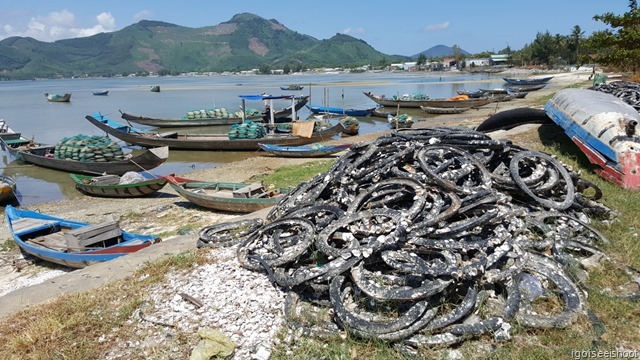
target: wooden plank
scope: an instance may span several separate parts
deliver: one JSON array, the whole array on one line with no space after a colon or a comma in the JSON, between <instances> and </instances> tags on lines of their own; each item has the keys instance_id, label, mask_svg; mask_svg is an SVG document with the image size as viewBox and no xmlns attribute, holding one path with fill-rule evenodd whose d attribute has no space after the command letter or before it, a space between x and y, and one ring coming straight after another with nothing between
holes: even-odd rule
<instances>
[{"instance_id":1,"label":"wooden plank","mask_svg":"<svg viewBox=\"0 0 640 360\"><path fill-rule=\"evenodd\" d=\"M303 122L294 122L292 126L292 135L307 138L311 138L314 130L315 122L311 121L307 122Z\"/></svg>"},{"instance_id":2,"label":"wooden plank","mask_svg":"<svg viewBox=\"0 0 640 360\"><path fill-rule=\"evenodd\" d=\"M236 198L250 198L257 194L259 194L263 192L263 188L262 184L258 183L254 183L233 191L233 197Z\"/></svg>"},{"instance_id":3,"label":"wooden plank","mask_svg":"<svg viewBox=\"0 0 640 360\"><path fill-rule=\"evenodd\" d=\"M37 219L31 218L22 218L12 222L12 226L13 232L19 235L20 234L31 232L38 230L45 229L49 227L54 228L59 222L55 220Z\"/></svg>"},{"instance_id":4,"label":"wooden plank","mask_svg":"<svg viewBox=\"0 0 640 360\"><path fill-rule=\"evenodd\" d=\"M96 243L114 238L122 234L121 230L117 222L113 221L108 221L101 223L93 224L67 232L65 236L69 247L76 248L84 248Z\"/></svg>"}]
</instances>

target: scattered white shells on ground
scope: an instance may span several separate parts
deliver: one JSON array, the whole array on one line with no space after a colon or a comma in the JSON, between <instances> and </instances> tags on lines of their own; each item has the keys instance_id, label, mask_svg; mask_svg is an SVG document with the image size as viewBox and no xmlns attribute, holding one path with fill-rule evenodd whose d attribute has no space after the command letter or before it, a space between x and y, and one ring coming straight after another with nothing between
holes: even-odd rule
<instances>
[{"instance_id":1,"label":"scattered white shells on ground","mask_svg":"<svg viewBox=\"0 0 640 360\"><path fill-rule=\"evenodd\" d=\"M171 349L167 344L176 340L178 332L188 336L193 348L198 343L197 334L199 329L207 327L219 330L231 339L237 346L234 355L234 359L268 359L273 346L276 332L283 328L284 294L273 286L263 274L245 269L239 265L234 248L213 249L209 254L214 263L199 265L188 272L182 271L167 274L164 282L148 289L144 304L129 322L136 323L136 332L144 342L128 343L128 338L117 339L117 332L111 342L120 345L105 356L109 359L124 359L133 355L138 356L142 353L157 356L155 347L162 343L162 349ZM180 293L190 296L205 304L199 308L182 297Z\"/></svg>"}]
</instances>

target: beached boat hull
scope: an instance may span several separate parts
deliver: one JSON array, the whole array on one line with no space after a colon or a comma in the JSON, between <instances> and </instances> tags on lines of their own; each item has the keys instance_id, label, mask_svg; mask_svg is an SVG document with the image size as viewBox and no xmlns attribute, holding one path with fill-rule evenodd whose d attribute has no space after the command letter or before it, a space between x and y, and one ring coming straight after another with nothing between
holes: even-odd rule
<instances>
[{"instance_id":1,"label":"beached boat hull","mask_svg":"<svg viewBox=\"0 0 640 360\"><path fill-rule=\"evenodd\" d=\"M52 216L29 210L18 209L8 205L5 210L7 223L13 238L22 251L43 260L74 268L82 268L92 264L111 260L150 246L160 240L152 235L135 234L120 230L112 233L102 234L96 234L96 236L105 235L104 240L86 247L80 247L76 244L72 244L65 241L66 233L74 232L78 233L84 229L90 230L92 224L74 221Z\"/></svg>"},{"instance_id":2,"label":"beached boat hull","mask_svg":"<svg viewBox=\"0 0 640 360\"><path fill-rule=\"evenodd\" d=\"M422 102L425 104L420 106L422 109L422 106L430 108L466 108L479 107L490 103L495 100L485 97L481 98L472 98L465 100L436 99L431 100Z\"/></svg>"},{"instance_id":3,"label":"beached boat hull","mask_svg":"<svg viewBox=\"0 0 640 360\"><path fill-rule=\"evenodd\" d=\"M352 144L328 145L324 145L318 144L298 146L282 146L263 144L259 144L262 150L274 155L282 157L293 157L297 158L302 157L318 157L329 156L345 150L349 148Z\"/></svg>"},{"instance_id":4,"label":"beached boat hull","mask_svg":"<svg viewBox=\"0 0 640 360\"><path fill-rule=\"evenodd\" d=\"M99 177L77 174L70 174L70 177L74 180L76 189L84 194L93 196L115 198L128 198L148 196L155 193L163 188L167 183L166 177L160 177L139 182L124 184L119 183L119 177L115 177L110 183L96 183L94 180L101 178Z\"/></svg>"},{"instance_id":5,"label":"beached boat hull","mask_svg":"<svg viewBox=\"0 0 640 360\"><path fill-rule=\"evenodd\" d=\"M128 143L145 147L153 147L166 146L172 149L195 150L240 151L249 151L260 150L259 143L281 145L303 145L328 140L343 131L343 126L339 123L328 129L312 133L311 137L294 136L285 134L271 134L266 137L254 139L238 139L230 140L227 135L217 134L184 134L172 133L164 137L160 134L148 132L142 133L131 131L131 127L123 125L115 127L108 125L116 123L103 115L95 114L91 116L86 116L87 120L108 134Z\"/></svg>"},{"instance_id":6,"label":"beached boat hull","mask_svg":"<svg viewBox=\"0 0 640 360\"><path fill-rule=\"evenodd\" d=\"M458 114L466 111L469 110L469 107L451 107L447 108L439 107L435 107L421 106L421 109L426 112L430 114Z\"/></svg>"},{"instance_id":7,"label":"beached boat hull","mask_svg":"<svg viewBox=\"0 0 640 360\"><path fill-rule=\"evenodd\" d=\"M92 175L101 174L107 174L122 175L127 172L136 171L149 170L159 166L167 160L169 151L167 147L160 147L147 150L128 159L115 161L101 162L88 162L64 159L59 159L52 157L55 146L47 145L40 145L17 147L10 146L3 142L1 146L5 149L19 161L52 169L74 173L79 173Z\"/></svg>"},{"instance_id":8,"label":"beached boat hull","mask_svg":"<svg viewBox=\"0 0 640 360\"><path fill-rule=\"evenodd\" d=\"M531 79L523 79L507 78L503 78L503 79L507 84L514 85L534 85L545 84L549 82L553 77L552 75L552 77L548 77Z\"/></svg>"},{"instance_id":9,"label":"beached boat hull","mask_svg":"<svg viewBox=\"0 0 640 360\"><path fill-rule=\"evenodd\" d=\"M270 197L250 197L246 198L240 197L233 197L233 192L245 188L250 184L234 183L212 182L207 182L171 176L167 176L170 186L181 196L190 202L197 205L208 209L227 212L240 213L249 213L273 206L279 202L284 191L281 190L273 191L276 196Z\"/></svg>"},{"instance_id":10,"label":"beached boat hull","mask_svg":"<svg viewBox=\"0 0 640 360\"><path fill-rule=\"evenodd\" d=\"M597 173L604 178L624 188L640 189L640 143L637 139L636 130L637 125L640 121L640 115L634 108L615 96L601 92L583 89L565 89L555 94L553 98L546 103L545 110L550 119L562 127L565 132L578 147L587 157L591 163L598 166Z\"/></svg>"},{"instance_id":11,"label":"beached boat hull","mask_svg":"<svg viewBox=\"0 0 640 360\"><path fill-rule=\"evenodd\" d=\"M390 98L385 97L382 95L377 95L370 92L364 92L364 95L376 103L382 106L387 107L394 108L398 107L411 108L418 108L421 106L428 106L428 100L406 100Z\"/></svg>"},{"instance_id":12,"label":"beached boat hull","mask_svg":"<svg viewBox=\"0 0 640 360\"><path fill-rule=\"evenodd\" d=\"M5 204L12 201L16 198L17 185L14 179L8 176L0 175L0 204Z\"/></svg>"}]
</instances>

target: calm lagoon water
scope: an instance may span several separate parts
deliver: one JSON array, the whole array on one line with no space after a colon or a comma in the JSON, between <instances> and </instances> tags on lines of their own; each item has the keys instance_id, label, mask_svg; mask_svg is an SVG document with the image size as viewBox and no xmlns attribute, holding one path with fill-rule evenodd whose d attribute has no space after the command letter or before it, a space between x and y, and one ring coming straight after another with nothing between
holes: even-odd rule
<instances>
[{"instance_id":1,"label":"calm lagoon water","mask_svg":"<svg viewBox=\"0 0 640 360\"><path fill-rule=\"evenodd\" d=\"M90 135L105 135L85 119L86 115L100 112L116 120L120 119L119 110L134 114L154 117L175 118L182 117L189 110L225 107L230 111L237 111L241 103L238 96L265 93L276 95L293 93L281 91L279 87L291 84L302 84L305 88L298 93L311 96L310 104L350 108L364 108L376 105L362 94L368 91L389 96L416 93L426 94L433 98L455 96L457 90L500 87L504 83L500 75L476 74L453 75L446 73L366 73L362 74L327 74L222 76L141 77L18 81L0 81L0 116L17 132L42 143L55 143L65 137L81 134ZM9 154L0 151L2 174L14 176L17 182L21 205L27 205L83 196L74 189L73 183L67 173L17 163ZM151 171L156 174L182 173L194 170L213 167L260 154L255 152L233 152L171 151L168 162ZM388 129L385 119L364 118L361 125L361 133L368 133ZM46 92L53 94L72 93L71 103L49 103L44 96ZM181 131L226 133L227 127ZM94 96L92 91L109 90L108 96ZM299 118L307 118L311 114L306 108L298 113ZM246 106L261 109L264 104L248 102ZM152 85L159 85L162 92L156 93L149 91ZM290 105L282 102L279 107Z\"/></svg>"}]
</instances>

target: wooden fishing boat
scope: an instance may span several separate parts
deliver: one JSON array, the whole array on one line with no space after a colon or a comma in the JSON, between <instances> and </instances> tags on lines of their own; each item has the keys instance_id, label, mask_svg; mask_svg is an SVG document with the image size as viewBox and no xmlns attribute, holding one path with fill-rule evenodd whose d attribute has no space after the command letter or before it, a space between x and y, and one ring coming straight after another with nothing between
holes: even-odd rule
<instances>
[{"instance_id":1,"label":"wooden fishing boat","mask_svg":"<svg viewBox=\"0 0 640 360\"><path fill-rule=\"evenodd\" d=\"M545 84L549 82L553 77L552 75L551 77L535 78L522 79L508 78L503 78L503 79L507 84L514 85L534 85Z\"/></svg>"},{"instance_id":2,"label":"wooden fishing boat","mask_svg":"<svg viewBox=\"0 0 640 360\"><path fill-rule=\"evenodd\" d=\"M344 128L342 132L345 135L353 136L359 134L360 122L356 117L350 116L348 116L341 119L340 120L340 121Z\"/></svg>"},{"instance_id":3,"label":"wooden fishing boat","mask_svg":"<svg viewBox=\"0 0 640 360\"><path fill-rule=\"evenodd\" d=\"M155 193L161 189L166 185L167 181L166 177L159 177L128 183L122 183L122 176L113 175L92 176L72 173L70 176L76 184L75 188L84 194L101 197L120 198L144 197Z\"/></svg>"},{"instance_id":4,"label":"wooden fishing boat","mask_svg":"<svg viewBox=\"0 0 640 360\"><path fill-rule=\"evenodd\" d=\"M640 115L636 109L616 96L602 92L584 89L565 89L558 92L546 104L544 108L549 118L561 127L569 137L587 157L590 162L598 167L595 171L604 178L624 188L640 189L640 142L638 138L637 126L640 122Z\"/></svg>"},{"instance_id":5,"label":"wooden fishing boat","mask_svg":"<svg viewBox=\"0 0 640 360\"><path fill-rule=\"evenodd\" d=\"M544 84L524 85L509 85L505 86L505 90L506 89L508 93L511 92L529 92L539 90L543 88L547 85L545 82Z\"/></svg>"},{"instance_id":6,"label":"wooden fishing boat","mask_svg":"<svg viewBox=\"0 0 640 360\"><path fill-rule=\"evenodd\" d=\"M275 205L283 196L286 191L279 189L270 189L258 183L252 184L235 183L211 182L202 181L172 176L167 176L170 186L181 196L192 203L205 208L221 211L239 213L249 213Z\"/></svg>"},{"instance_id":7,"label":"wooden fishing boat","mask_svg":"<svg viewBox=\"0 0 640 360\"><path fill-rule=\"evenodd\" d=\"M421 106L421 109L426 112L430 114L457 114L462 113L470 109L469 107L453 107L449 108L439 107L435 107Z\"/></svg>"},{"instance_id":8,"label":"wooden fishing boat","mask_svg":"<svg viewBox=\"0 0 640 360\"><path fill-rule=\"evenodd\" d=\"M0 119L0 139L1 139L11 146L15 146L24 145L32 142L28 139L24 138L21 134L16 132L11 128L9 126L4 119Z\"/></svg>"},{"instance_id":9,"label":"wooden fishing boat","mask_svg":"<svg viewBox=\"0 0 640 360\"><path fill-rule=\"evenodd\" d=\"M72 173L80 173L92 175L103 174L107 174L122 175L127 172L134 171L150 170L162 164L168 159L169 149L166 147L160 147L149 149L123 160L97 162L99 161L81 161L65 159L60 159L53 157L55 146L32 143L21 146L10 146L1 139L3 149L8 151L12 155L19 161L39 166Z\"/></svg>"},{"instance_id":10,"label":"wooden fishing boat","mask_svg":"<svg viewBox=\"0 0 640 360\"><path fill-rule=\"evenodd\" d=\"M107 90L102 90L100 91L95 91L94 90L93 95L100 96L104 96L108 95L109 91Z\"/></svg>"},{"instance_id":11,"label":"wooden fishing boat","mask_svg":"<svg viewBox=\"0 0 640 360\"><path fill-rule=\"evenodd\" d=\"M293 157L297 158L302 157L318 157L329 156L347 149L351 146L351 144L329 145L324 145L316 143L316 144L297 146L283 146L264 144L259 144L261 149L271 154L282 157Z\"/></svg>"},{"instance_id":12,"label":"wooden fishing boat","mask_svg":"<svg viewBox=\"0 0 640 360\"><path fill-rule=\"evenodd\" d=\"M458 92L456 93L460 95L465 95L469 97L470 98L479 98L485 96L485 95L484 91L480 90L472 91L462 90L456 91Z\"/></svg>"},{"instance_id":13,"label":"wooden fishing boat","mask_svg":"<svg viewBox=\"0 0 640 360\"><path fill-rule=\"evenodd\" d=\"M382 106L377 106L373 111L371 115L373 116L387 119L389 115L394 116L397 114L397 109L393 109L384 107Z\"/></svg>"},{"instance_id":14,"label":"wooden fishing boat","mask_svg":"<svg viewBox=\"0 0 640 360\"><path fill-rule=\"evenodd\" d=\"M364 95L378 104L385 107L396 108L396 107L417 108L421 106L429 106L427 103L429 99L419 100L408 100L401 97L388 97L384 95L380 95L374 94L370 92L364 92Z\"/></svg>"},{"instance_id":15,"label":"wooden fishing boat","mask_svg":"<svg viewBox=\"0 0 640 360\"><path fill-rule=\"evenodd\" d=\"M281 145L304 145L330 139L342 131L343 126L339 123L328 129L314 132L308 137L298 136L287 134L268 134L264 137L253 139L231 139L225 134L181 134L177 132L160 133L150 132L137 132L129 126L117 123L102 114L95 114L91 116L86 116L87 120L108 134L125 142L145 147L153 147L166 146L172 149L197 150L251 151L260 150L259 143Z\"/></svg>"},{"instance_id":16,"label":"wooden fishing boat","mask_svg":"<svg viewBox=\"0 0 640 360\"><path fill-rule=\"evenodd\" d=\"M414 122L412 118L406 114L400 114L396 116L389 115L388 117L388 121L392 128L396 129L411 128Z\"/></svg>"},{"instance_id":17,"label":"wooden fishing boat","mask_svg":"<svg viewBox=\"0 0 640 360\"><path fill-rule=\"evenodd\" d=\"M364 109L358 109L348 108L348 109L336 107L316 106L308 106L308 108L312 113L317 114L323 114L327 113L332 114L336 114L350 116L366 116L370 115L377 107L373 107Z\"/></svg>"},{"instance_id":18,"label":"wooden fishing boat","mask_svg":"<svg viewBox=\"0 0 640 360\"><path fill-rule=\"evenodd\" d=\"M70 102L71 94L72 93L66 93L62 95L45 93L44 95L49 102Z\"/></svg>"},{"instance_id":19,"label":"wooden fishing boat","mask_svg":"<svg viewBox=\"0 0 640 360\"><path fill-rule=\"evenodd\" d=\"M479 98L472 98L462 99L450 98L434 99L422 102L425 104L420 106L432 108L466 108L479 107L491 103L493 100L487 97L483 97Z\"/></svg>"},{"instance_id":20,"label":"wooden fishing boat","mask_svg":"<svg viewBox=\"0 0 640 360\"><path fill-rule=\"evenodd\" d=\"M196 118L192 119L182 118L156 118L137 115L134 115L121 111L121 118L138 124L157 127L189 127L212 126L220 126L241 123L244 119L240 116L236 116L220 118ZM255 115L246 116L245 119L252 120L261 120L263 115L259 113Z\"/></svg>"},{"instance_id":21,"label":"wooden fishing boat","mask_svg":"<svg viewBox=\"0 0 640 360\"><path fill-rule=\"evenodd\" d=\"M291 84L287 86L280 86L280 89L284 91L298 91L303 89L305 87L297 84Z\"/></svg>"},{"instance_id":22,"label":"wooden fishing boat","mask_svg":"<svg viewBox=\"0 0 640 360\"><path fill-rule=\"evenodd\" d=\"M122 230L116 221L110 221L94 224L85 223L52 216L29 210L15 208L9 204L5 210L8 227L17 245L26 253L43 260L74 268L82 268L95 263L108 261L127 254L132 253L161 241L152 235L146 235L130 233Z\"/></svg>"},{"instance_id":23,"label":"wooden fishing boat","mask_svg":"<svg viewBox=\"0 0 640 360\"><path fill-rule=\"evenodd\" d=\"M14 179L8 176L0 175L0 204L4 204L16 199L16 195L17 187L16 183Z\"/></svg>"},{"instance_id":24,"label":"wooden fishing boat","mask_svg":"<svg viewBox=\"0 0 640 360\"><path fill-rule=\"evenodd\" d=\"M152 92L160 92L160 86L158 85L154 85L156 86L152 86L150 90Z\"/></svg>"}]
</instances>

